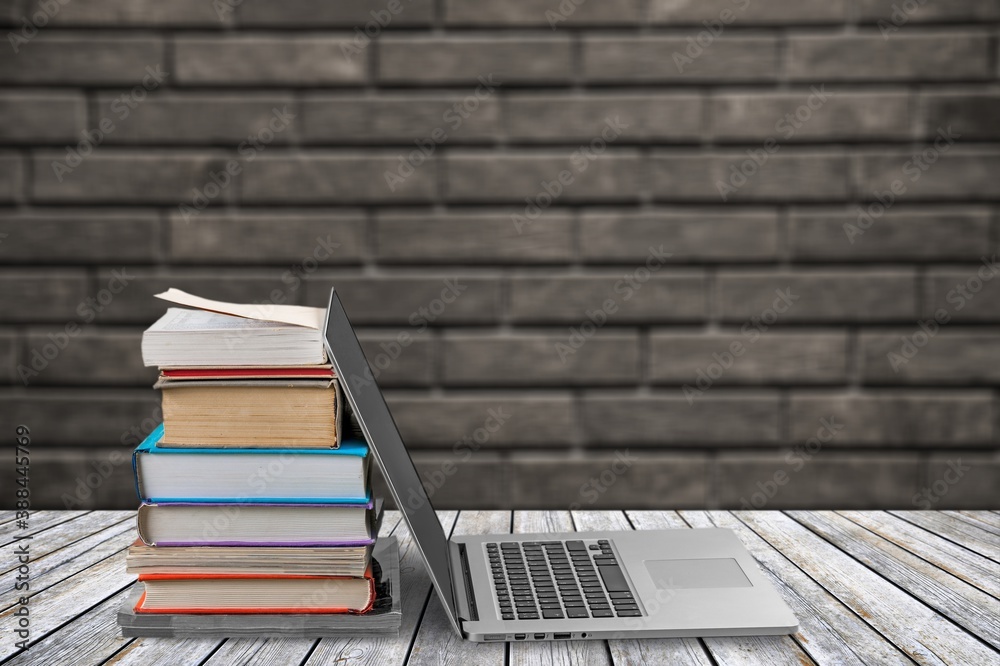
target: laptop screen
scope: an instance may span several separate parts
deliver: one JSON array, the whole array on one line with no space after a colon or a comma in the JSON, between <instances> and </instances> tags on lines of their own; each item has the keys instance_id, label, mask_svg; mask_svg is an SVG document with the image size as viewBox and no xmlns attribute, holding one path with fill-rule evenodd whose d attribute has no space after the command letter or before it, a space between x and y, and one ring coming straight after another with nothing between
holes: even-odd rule
<instances>
[{"instance_id":1,"label":"laptop screen","mask_svg":"<svg viewBox=\"0 0 1000 666\"><path fill-rule=\"evenodd\" d=\"M441 525L406 449L335 289L332 288L325 331L327 350L342 388L351 406L390 488L392 494L407 523L420 551L443 604L456 631L461 633L457 624L450 568L449 546Z\"/></svg>"}]
</instances>

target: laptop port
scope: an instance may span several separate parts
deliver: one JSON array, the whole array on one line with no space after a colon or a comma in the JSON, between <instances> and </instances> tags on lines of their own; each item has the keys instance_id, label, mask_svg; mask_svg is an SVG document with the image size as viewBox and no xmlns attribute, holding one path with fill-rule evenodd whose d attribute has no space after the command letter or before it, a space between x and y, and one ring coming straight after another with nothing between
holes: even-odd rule
<instances>
[{"instance_id":1,"label":"laptop port","mask_svg":"<svg viewBox=\"0 0 1000 666\"><path fill-rule=\"evenodd\" d=\"M553 640L567 640L571 638L571 633L553 633Z\"/></svg>"},{"instance_id":2,"label":"laptop port","mask_svg":"<svg viewBox=\"0 0 1000 666\"><path fill-rule=\"evenodd\" d=\"M515 640L525 640L526 636L526 634L521 633L523 634L515 634L514 636Z\"/></svg>"},{"instance_id":3,"label":"laptop port","mask_svg":"<svg viewBox=\"0 0 1000 666\"><path fill-rule=\"evenodd\" d=\"M543 633L535 633L534 635L534 639L537 640L544 640L545 638L545 634Z\"/></svg>"}]
</instances>

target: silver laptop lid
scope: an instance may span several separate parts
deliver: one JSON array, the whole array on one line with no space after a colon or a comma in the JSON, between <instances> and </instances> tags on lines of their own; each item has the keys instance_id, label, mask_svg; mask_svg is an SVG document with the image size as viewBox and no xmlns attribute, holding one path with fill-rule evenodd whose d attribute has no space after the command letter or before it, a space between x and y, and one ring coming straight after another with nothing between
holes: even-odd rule
<instances>
[{"instance_id":1,"label":"silver laptop lid","mask_svg":"<svg viewBox=\"0 0 1000 666\"><path fill-rule=\"evenodd\" d=\"M341 386L388 484L390 491L410 530L448 616L456 631L461 634L457 619L451 575L448 541L401 438L348 318L334 287L331 291L324 332L326 348Z\"/></svg>"}]
</instances>

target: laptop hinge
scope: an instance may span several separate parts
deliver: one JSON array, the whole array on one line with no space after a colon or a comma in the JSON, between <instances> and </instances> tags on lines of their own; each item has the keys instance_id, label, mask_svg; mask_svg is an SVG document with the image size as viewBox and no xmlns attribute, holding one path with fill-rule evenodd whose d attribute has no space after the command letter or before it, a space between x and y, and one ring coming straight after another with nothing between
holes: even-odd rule
<instances>
[{"instance_id":1,"label":"laptop hinge","mask_svg":"<svg viewBox=\"0 0 1000 666\"><path fill-rule=\"evenodd\" d=\"M465 544L461 543L450 542L453 588L455 596L455 601L459 616L462 620L473 621L478 621L478 612L476 606L470 569Z\"/></svg>"}]
</instances>

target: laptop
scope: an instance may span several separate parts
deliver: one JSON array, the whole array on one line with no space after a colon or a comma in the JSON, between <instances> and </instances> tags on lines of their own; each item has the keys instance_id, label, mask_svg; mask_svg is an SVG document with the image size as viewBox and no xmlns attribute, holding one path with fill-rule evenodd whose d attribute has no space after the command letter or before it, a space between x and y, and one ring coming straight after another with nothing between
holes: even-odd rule
<instances>
[{"instance_id":1,"label":"laptop","mask_svg":"<svg viewBox=\"0 0 1000 666\"><path fill-rule=\"evenodd\" d=\"M726 529L692 529L520 534L466 535L447 538L410 458L335 289L331 291L325 326L326 347L344 392L423 559L432 582L455 632L473 642L794 634L798 627L795 616L762 574L733 531Z\"/></svg>"}]
</instances>

